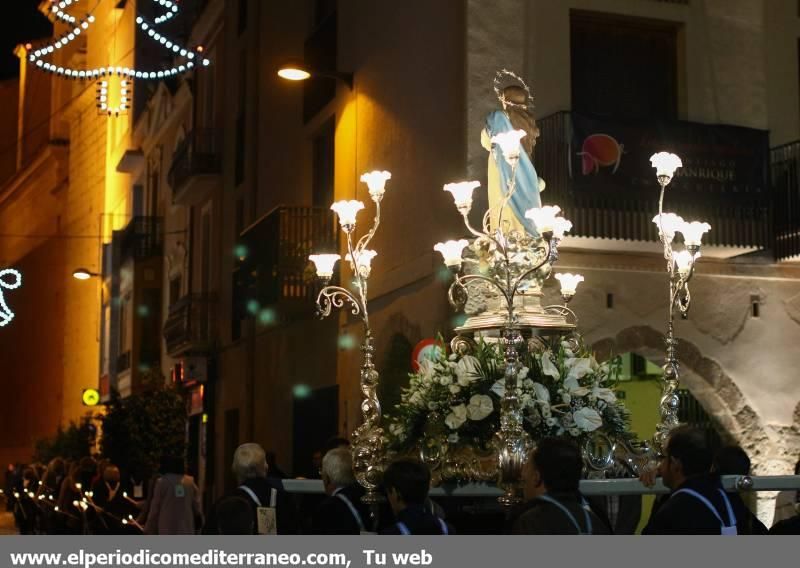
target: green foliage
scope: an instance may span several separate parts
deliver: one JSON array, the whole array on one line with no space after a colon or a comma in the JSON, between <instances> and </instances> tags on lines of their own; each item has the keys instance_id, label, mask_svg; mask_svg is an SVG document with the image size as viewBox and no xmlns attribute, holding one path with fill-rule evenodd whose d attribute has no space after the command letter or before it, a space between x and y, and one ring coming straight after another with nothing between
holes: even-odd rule
<instances>
[{"instance_id":1,"label":"green foliage","mask_svg":"<svg viewBox=\"0 0 800 568\"><path fill-rule=\"evenodd\" d=\"M409 375L408 386L402 390L401 402L386 415L388 442L394 451L407 452L430 444L432 440L457 448L462 447L482 451L490 449L500 424L502 402L506 383L506 364L503 344L479 341L471 353L463 356L441 354L421 364L420 371ZM617 358L601 363L597 362L578 336L548 339L542 352L530 353L522 343L518 351L518 365L515 371L516 392L524 428L534 440L552 436L569 436L580 442L598 433L607 435L614 439L628 439L632 437L630 430L630 413L614 392L620 365Z\"/></svg>"},{"instance_id":2,"label":"green foliage","mask_svg":"<svg viewBox=\"0 0 800 568\"><path fill-rule=\"evenodd\" d=\"M72 421L66 429L60 427L53 438L46 438L36 441L35 445L34 460L43 463L48 463L52 458L59 457L72 460L76 460L90 455L93 437L95 433L92 426L88 423L78 424Z\"/></svg>"},{"instance_id":3,"label":"green foliage","mask_svg":"<svg viewBox=\"0 0 800 568\"><path fill-rule=\"evenodd\" d=\"M103 456L127 471L138 471L146 474L156 471L162 456L182 456L186 452L185 429L187 412L185 400L176 387L166 384L160 372L152 371L142 378L143 388L141 392L123 399L114 393L103 420L103 435L101 441L101 452Z\"/></svg>"}]
</instances>

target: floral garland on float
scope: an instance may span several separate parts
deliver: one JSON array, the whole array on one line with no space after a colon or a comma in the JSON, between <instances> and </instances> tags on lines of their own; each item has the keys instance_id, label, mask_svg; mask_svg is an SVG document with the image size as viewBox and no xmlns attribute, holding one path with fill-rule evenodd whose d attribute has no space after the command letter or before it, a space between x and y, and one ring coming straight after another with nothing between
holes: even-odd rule
<instances>
[{"instance_id":1,"label":"floral garland on float","mask_svg":"<svg viewBox=\"0 0 800 568\"><path fill-rule=\"evenodd\" d=\"M401 454L416 453L433 468L439 479L451 481L493 480L497 475L497 433L500 429L503 399L505 395L505 360L501 346L498 342L479 341L471 354L447 354L443 346L421 361L418 371L409 375L409 385L401 391L401 401L386 418L388 449ZM533 441L554 436L570 437L583 447L601 435L611 440L632 441L633 435L629 429L629 411L617 397L615 391L620 366L617 358L599 364L576 333L568 338L555 338L538 343L542 351L524 350L520 355L521 366L516 373L516 393L523 416L523 427Z\"/></svg>"}]
</instances>

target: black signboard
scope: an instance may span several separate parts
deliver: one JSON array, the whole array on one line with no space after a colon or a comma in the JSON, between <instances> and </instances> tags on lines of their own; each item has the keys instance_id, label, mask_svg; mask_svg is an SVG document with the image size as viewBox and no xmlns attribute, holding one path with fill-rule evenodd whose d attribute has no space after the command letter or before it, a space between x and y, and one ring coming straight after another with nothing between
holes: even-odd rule
<instances>
[{"instance_id":1,"label":"black signboard","mask_svg":"<svg viewBox=\"0 0 800 568\"><path fill-rule=\"evenodd\" d=\"M682 159L683 167L678 169L669 190L671 197L683 201L687 198L696 204L720 202L752 205L768 198L768 133L762 130L733 126L674 121L625 122L594 118L571 113L571 138L569 162L572 189L576 194L585 193L606 198L617 196L627 199L651 198L657 187L655 172L650 163L650 155L660 151L674 152Z\"/></svg>"}]
</instances>

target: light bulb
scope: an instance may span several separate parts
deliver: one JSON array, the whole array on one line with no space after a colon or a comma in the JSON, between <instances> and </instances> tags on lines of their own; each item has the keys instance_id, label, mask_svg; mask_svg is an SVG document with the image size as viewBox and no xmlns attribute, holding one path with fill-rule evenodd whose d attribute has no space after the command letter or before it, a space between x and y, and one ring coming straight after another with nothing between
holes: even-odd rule
<instances>
[{"instance_id":1,"label":"light bulb","mask_svg":"<svg viewBox=\"0 0 800 568\"><path fill-rule=\"evenodd\" d=\"M653 168L656 168L658 177L665 177L667 184L673 176L676 169L683 166L681 160L677 155L667 152L660 152L651 156L650 160Z\"/></svg>"},{"instance_id":2,"label":"light bulb","mask_svg":"<svg viewBox=\"0 0 800 568\"><path fill-rule=\"evenodd\" d=\"M684 220L679 216L673 213L664 213L654 216L652 221L657 227L660 235L670 244L673 240L676 232L680 231L680 229L684 224Z\"/></svg>"},{"instance_id":3,"label":"light bulb","mask_svg":"<svg viewBox=\"0 0 800 568\"><path fill-rule=\"evenodd\" d=\"M360 201L356 200L342 200L332 204L330 208L337 214L341 228L347 233L351 232L355 226L357 213L364 208L364 204Z\"/></svg>"},{"instance_id":4,"label":"light bulb","mask_svg":"<svg viewBox=\"0 0 800 568\"><path fill-rule=\"evenodd\" d=\"M473 192L476 188L480 186L480 182L476 181L464 181L466 182L449 183L443 186L444 191L450 192L453 197L456 206L463 215L468 214L471 208Z\"/></svg>"},{"instance_id":5,"label":"light bulb","mask_svg":"<svg viewBox=\"0 0 800 568\"><path fill-rule=\"evenodd\" d=\"M368 185L370 195L375 202L379 202L382 198L385 192L385 185L387 180L391 179L391 173L387 171L381 171L375 170L361 175L360 180Z\"/></svg>"},{"instance_id":6,"label":"light bulb","mask_svg":"<svg viewBox=\"0 0 800 568\"><path fill-rule=\"evenodd\" d=\"M512 164L518 160L521 148L520 143L521 139L527 134L522 130L511 130L494 135L491 139L491 143L499 146L506 161Z\"/></svg>"},{"instance_id":7,"label":"light bulb","mask_svg":"<svg viewBox=\"0 0 800 568\"><path fill-rule=\"evenodd\" d=\"M584 277L580 274L564 273L556 273L555 278L559 281L561 288L561 294L565 299L570 298L575 295L577 287L580 283L584 281Z\"/></svg>"},{"instance_id":8,"label":"light bulb","mask_svg":"<svg viewBox=\"0 0 800 568\"><path fill-rule=\"evenodd\" d=\"M554 219L553 234L553 238L560 240L564 238L565 233L569 232L572 228L572 222L562 217L557 217Z\"/></svg>"},{"instance_id":9,"label":"light bulb","mask_svg":"<svg viewBox=\"0 0 800 568\"><path fill-rule=\"evenodd\" d=\"M673 258L679 273L682 277L686 277L689 273L695 260L701 256L699 252L693 255L689 250L683 250L674 254Z\"/></svg>"},{"instance_id":10,"label":"light bulb","mask_svg":"<svg viewBox=\"0 0 800 568\"><path fill-rule=\"evenodd\" d=\"M333 275L335 265L341 258L339 254L311 254L308 259L314 263L318 277L323 280L329 280Z\"/></svg>"},{"instance_id":11,"label":"light bulb","mask_svg":"<svg viewBox=\"0 0 800 568\"><path fill-rule=\"evenodd\" d=\"M708 223L696 221L691 222L684 222L677 230L683 234L684 242L687 247L699 247L701 244L702 238L704 234L712 228Z\"/></svg>"},{"instance_id":12,"label":"light bulb","mask_svg":"<svg viewBox=\"0 0 800 568\"><path fill-rule=\"evenodd\" d=\"M552 206L544 206L540 208L532 208L525 212L525 217L532 220L541 237L548 233L554 233L556 224L556 219L558 214L561 210L559 206L556 205Z\"/></svg>"},{"instance_id":13,"label":"light bulb","mask_svg":"<svg viewBox=\"0 0 800 568\"><path fill-rule=\"evenodd\" d=\"M355 259L358 266L358 271L361 276L365 278L369 277L371 270L371 262L377 255L377 251L366 249L359 252L354 253ZM354 269L352 257L347 256L350 263L351 269Z\"/></svg>"},{"instance_id":14,"label":"light bulb","mask_svg":"<svg viewBox=\"0 0 800 568\"><path fill-rule=\"evenodd\" d=\"M469 242L465 239L461 239L457 240L449 240L445 242L439 242L432 248L436 251L441 253L443 257L445 265L449 268L457 268L461 266L462 262L462 255L464 248L468 246Z\"/></svg>"}]
</instances>

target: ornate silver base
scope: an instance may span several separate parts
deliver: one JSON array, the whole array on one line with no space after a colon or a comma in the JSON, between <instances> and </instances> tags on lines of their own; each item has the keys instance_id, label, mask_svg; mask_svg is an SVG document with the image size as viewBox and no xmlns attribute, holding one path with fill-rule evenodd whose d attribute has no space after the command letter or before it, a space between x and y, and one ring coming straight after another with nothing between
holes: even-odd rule
<instances>
[{"instance_id":1,"label":"ornate silver base","mask_svg":"<svg viewBox=\"0 0 800 568\"><path fill-rule=\"evenodd\" d=\"M541 308L533 310L520 310L515 313L515 323L514 327L529 330L535 335L545 335L556 333L572 331L576 329L576 322L568 320L569 312L552 310L552 311ZM506 309L505 313L498 311L489 311L469 317L463 325L455 328L456 333L483 332L493 330L500 330L508 326L508 313Z\"/></svg>"}]
</instances>

